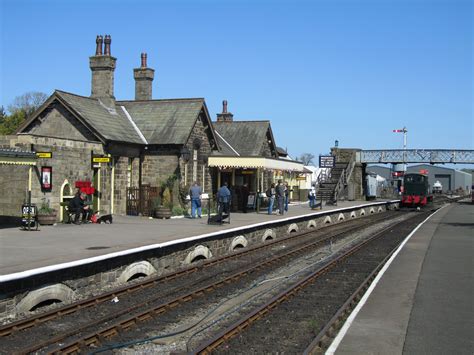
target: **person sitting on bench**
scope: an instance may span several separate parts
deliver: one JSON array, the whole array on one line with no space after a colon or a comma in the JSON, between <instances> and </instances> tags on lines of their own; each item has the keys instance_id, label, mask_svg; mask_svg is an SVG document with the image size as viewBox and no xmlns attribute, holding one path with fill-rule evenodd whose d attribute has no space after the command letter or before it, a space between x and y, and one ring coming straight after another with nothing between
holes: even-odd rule
<instances>
[{"instance_id":1,"label":"person sitting on bench","mask_svg":"<svg viewBox=\"0 0 474 355\"><path fill-rule=\"evenodd\" d=\"M85 193L77 192L73 199L69 203L68 208L70 213L74 214L74 219L73 224L80 224L79 218L82 214L82 220L81 218L82 223L88 222L92 214L92 209L87 205L85 205Z\"/></svg>"}]
</instances>

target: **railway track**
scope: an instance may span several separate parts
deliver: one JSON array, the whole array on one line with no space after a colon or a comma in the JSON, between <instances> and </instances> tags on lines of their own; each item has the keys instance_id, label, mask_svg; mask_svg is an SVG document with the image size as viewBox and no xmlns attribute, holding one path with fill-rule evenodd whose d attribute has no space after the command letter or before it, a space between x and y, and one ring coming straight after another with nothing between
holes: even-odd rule
<instances>
[{"instance_id":1,"label":"railway track","mask_svg":"<svg viewBox=\"0 0 474 355\"><path fill-rule=\"evenodd\" d=\"M130 306L124 308L118 312L105 311L105 315L96 317L91 321L81 324L73 324L73 329L62 330L51 336L51 329L55 328L50 326L46 341L35 337L34 344L25 345L14 350L20 353L29 353L37 351L74 353L81 349L102 344L108 339L123 332L139 323L163 314L195 299L219 289L251 274L303 254L308 253L324 244L360 229L368 222L373 223L388 218L384 215L376 215L334 226L340 230L329 233L329 228L312 232L307 232L285 238L257 247L214 260L205 262L201 265L196 266L112 292L90 299L32 318L10 324L0 328L0 344L10 346L19 338L29 338L28 329L35 329L46 323L55 323L65 324L64 317L76 317L75 313L87 309L95 309L91 313L101 314L95 308L104 304L110 305L109 301L115 298L133 295L145 291L150 295L142 302L130 302ZM202 277L189 283L185 287L191 287L193 283L200 284L209 278L218 279L201 287L197 287L183 295L183 284L177 285L179 297L172 297L177 294L170 291L168 295L160 293L153 299L154 288L162 288L164 283L187 278L198 271L219 269L210 267L219 264L225 264L232 260L239 260L252 255L255 259L250 267L247 259L234 265L234 269L225 270ZM283 244L287 245L293 243L291 250L277 251L273 250ZM264 249L269 255L276 254L265 260ZM67 343L60 347L50 347L60 343ZM170 299L165 302L157 302L167 297ZM326 230L330 235L322 236ZM3 345L1 349L8 349ZM91 327L96 329L88 331ZM243 269L242 265L248 266Z\"/></svg>"},{"instance_id":2,"label":"railway track","mask_svg":"<svg viewBox=\"0 0 474 355\"><path fill-rule=\"evenodd\" d=\"M330 260L303 279L285 290L258 308L247 314L216 335L195 347L192 352L196 354L225 353L245 354L250 350L254 353L295 353L314 354L323 352L337 329L361 296L382 266L404 238L410 228L405 220L396 226L391 226L381 231ZM425 219L428 212L416 214L412 219L413 225ZM291 323L286 319L291 317Z\"/></svg>"}]
</instances>

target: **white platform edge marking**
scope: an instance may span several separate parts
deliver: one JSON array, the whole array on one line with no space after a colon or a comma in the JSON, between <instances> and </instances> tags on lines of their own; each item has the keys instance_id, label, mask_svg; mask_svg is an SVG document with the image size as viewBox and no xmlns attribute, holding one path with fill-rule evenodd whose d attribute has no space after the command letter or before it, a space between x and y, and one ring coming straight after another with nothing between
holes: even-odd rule
<instances>
[{"instance_id":1,"label":"white platform edge marking","mask_svg":"<svg viewBox=\"0 0 474 355\"><path fill-rule=\"evenodd\" d=\"M280 222L289 221L300 218L324 214L329 211L320 211L312 213L275 220L263 222L255 224L232 228L195 236L174 240L162 243L149 245L145 246L102 255L94 257L43 267L5 275L0 275L0 283L28 277L48 272L57 271L62 269L84 265L116 257L128 255L139 252L153 249L166 247L172 245L204 238L226 233L238 231L245 229L263 226L273 224L276 222ZM390 201L379 202L372 205L360 205L338 209L328 210L334 212L342 211L369 206L382 205L399 202L399 200L392 200Z\"/></svg>"},{"instance_id":2,"label":"white platform edge marking","mask_svg":"<svg viewBox=\"0 0 474 355\"><path fill-rule=\"evenodd\" d=\"M351 313L344 324L339 332L325 353L325 355L333 355L337 349L354 320L357 315L362 308L365 304L381 278L390 265L404 246L416 231L426 222L439 211L447 206L446 204L429 216L416 227L405 239L402 243L392 255L383 267L376 277L355 308Z\"/></svg>"}]
</instances>

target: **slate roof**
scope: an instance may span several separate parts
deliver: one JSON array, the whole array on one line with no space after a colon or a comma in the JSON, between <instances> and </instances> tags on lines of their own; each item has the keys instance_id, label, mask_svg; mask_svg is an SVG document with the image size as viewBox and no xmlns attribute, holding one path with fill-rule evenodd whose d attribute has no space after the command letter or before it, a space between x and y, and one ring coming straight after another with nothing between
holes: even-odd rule
<instances>
[{"instance_id":1,"label":"slate roof","mask_svg":"<svg viewBox=\"0 0 474 355\"><path fill-rule=\"evenodd\" d=\"M279 156L287 156L288 154L286 150L287 149L285 149L281 147L277 147L276 149Z\"/></svg>"},{"instance_id":2,"label":"slate roof","mask_svg":"<svg viewBox=\"0 0 474 355\"><path fill-rule=\"evenodd\" d=\"M80 115L87 123L103 137L108 140L115 141L142 144L144 143L141 137L123 111L120 107L116 106L116 110L111 110L104 106L98 99L76 95L62 91L56 90L55 94L65 101L67 105Z\"/></svg>"},{"instance_id":3,"label":"slate roof","mask_svg":"<svg viewBox=\"0 0 474 355\"><path fill-rule=\"evenodd\" d=\"M213 155L229 156L237 156L241 155L220 135L218 131L215 130L216 134L216 138L219 146L219 151L215 151L214 150Z\"/></svg>"},{"instance_id":4,"label":"slate roof","mask_svg":"<svg viewBox=\"0 0 474 355\"><path fill-rule=\"evenodd\" d=\"M193 98L191 99L150 100L146 101L117 101L116 104L124 106L142 133L145 137L149 144L183 144L187 141L196 120L203 107L204 103L204 98Z\"/></svg>"},{"instance_id":5,"label":"slate roof","mask_svg":"<svg viewBox=\"0 0 474 355\"><path fill-rule=\"evenodd\" d=\"M267 139L267 133L270 127L270 121L233 121L231 122L213 122L214 128L241 156L260 156L261 144L263 142ZM222 143L219 147L223 148Z\"/></svg>"}]
</instances>

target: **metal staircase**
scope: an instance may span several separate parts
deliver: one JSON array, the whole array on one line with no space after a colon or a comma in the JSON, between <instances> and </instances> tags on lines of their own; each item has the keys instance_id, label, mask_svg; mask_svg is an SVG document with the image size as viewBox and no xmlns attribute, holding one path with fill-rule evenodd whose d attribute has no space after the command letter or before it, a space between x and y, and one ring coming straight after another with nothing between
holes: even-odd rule
<instances>
[{"instance_id":1,"label":"metal staircase","mask_svg":"<svg viewBox=\"0 0 474 355\"><path fill-rule=\"evenodd\" d=\"M345 162L341 163L336 163L335 167L331 168L330 171L325 174L321 173L318 178L317 199L321 201L325 201L327 205L336 205L339 198L340 200L346 190L349 181L355 165L355 155L348 164Z\"/></svg>"}]
</instances>

